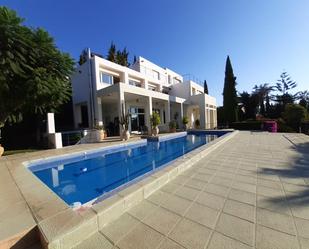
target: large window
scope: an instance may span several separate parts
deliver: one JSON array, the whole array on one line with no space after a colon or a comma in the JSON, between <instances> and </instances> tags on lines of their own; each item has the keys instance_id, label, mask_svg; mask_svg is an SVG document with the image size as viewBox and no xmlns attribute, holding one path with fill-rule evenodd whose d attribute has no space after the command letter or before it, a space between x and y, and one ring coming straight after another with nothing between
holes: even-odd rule
<instances>
[{"instance_id":1,"label":"large window","mask_svg":"<svg viewBox=\"0 0 309 249\"><path fill-rule=\"evenodd\" d=\"M160 73L154 70L153 71L153 77L156 79L160 80Z\"/></svg>"},{"instance_id":2,"label":"large window","mask_svg":"<svg viewBox=\"0 0 309 249\"><path fill-rule=\"evenodd\" d=\"M141 82L135 80L129 79L129 84L133 86L142 87L142 86Z\"/></svg>"},{"instance_id":3,"label":"large window","mask_svg":"<svg viewBox=\"0 0 309 249\"><path fill-rule=\"evenodd\" d=\"M113 84L113 76L103 72L100 72L100 82L103 83L109 84Z\"/></svg>"}]
</instances>

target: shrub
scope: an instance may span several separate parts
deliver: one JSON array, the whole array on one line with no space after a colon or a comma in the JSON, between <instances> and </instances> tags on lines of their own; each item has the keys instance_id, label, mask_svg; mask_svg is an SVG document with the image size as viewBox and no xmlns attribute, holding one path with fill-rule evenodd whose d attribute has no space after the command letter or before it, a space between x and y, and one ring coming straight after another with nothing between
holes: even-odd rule
<instances>
[{"instance_id":1,"label":"shrub","mask_svg":"<svg viewBox=\"0 0 309 249\"><path fill-rule=\"evenodd\" d=\"M259 120L246 120L248 121L239 122L235 122L230 125L231 128L238 130L262 130L263 126L263 121Z\"/></svg>"},{"instance_id":2,"label":"shrub","mask_svg":"<svg viewBox=\"0 0 309 249\"><path fill-rule=\"evenodd\" d=\"M150 117L151 124L152 128L155 128L156 127L161 123L160 116L158 113L154 112Z\"/></svg>"},{"instance_id":3,"label":"shrub","mask_svg":"<svg viewBox=\"0 0 309 249\"><path fill-rule=\"evenodd\" d=\"M199 128L200 127L200 123L199 119L196 119L195 122L195 128Z\"/></svg>"},{"instance_id":4,"label":"shrub","mask_svg":"<svg viewBox=\"0 0 309 249\"><path fill-rule=\"evenodd\" d=\"M287 104L285 108L285 110L282 116L286 122L286 124L292 128L293 128L294 131L298 132L301 122L302 122L307 118L308 114L306 108L303 107L303 106L296 104Z\"/></svg>"},{"instance_id":5,"label":"shrub","mask_svg":"<svg viewBox=\"0 0 309 249\"><path fill-rule=\"evenodd\" d=\"M188 117L184 116L182 120L182 123L185 125L187 125L189 121Z\"/></svg>"},{"instance_id":6,"label":"shrub","mask_svg":"<svg viewBox=\"0 0 309 249\"><path fill-rule=\"evenodd\" d=\"M286 124L286 122L281 118L280 117L277 121L278 127L278 132L294 132L294 130Z\"/></svg>"},{"instance_id":7,"label":"shrub","mask_svg":"<svg viewBox=\"0 0 309 249\"><path fill-rule=\"evenodd\" d=\"M176 129L177 125L175 120L173 120L169 122L169 127L172 131L172 129Z\"/></svg>"}]
</instances>

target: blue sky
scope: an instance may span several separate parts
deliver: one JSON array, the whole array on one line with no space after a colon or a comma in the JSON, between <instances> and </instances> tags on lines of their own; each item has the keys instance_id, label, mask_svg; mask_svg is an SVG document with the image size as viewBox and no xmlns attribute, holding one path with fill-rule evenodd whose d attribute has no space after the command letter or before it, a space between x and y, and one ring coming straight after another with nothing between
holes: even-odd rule
<instances>
[{"instance_id":1,"label":"blue sky","mask_svg":"<svg viewBox=\"0 0 309 249\"><path fill-rule=\"evenodd\" d=\"M286 70L298 84L297 90L304 90L309 89L309 0L303 0L192 0L133 0L129 1L121 0L94 0L90 1L66 0L26 0L0 0L0 4L16 10L18 14L26 19L26 24L35 27L44 27L55 39L56 43L61 50L69 52L76 60L83 48L89 47L94 51L105 55L112 40L120 48L126 46L131 56L140 55L162 66L167 67L182 74L190 73L201 80L207 79L210 93L217 98L219 104L222 104L222 94L226 56L230 55L235 74L238 82L237 91L251 91L254 84L275 83L282 71Z\"/></svg>"}]
</instances>

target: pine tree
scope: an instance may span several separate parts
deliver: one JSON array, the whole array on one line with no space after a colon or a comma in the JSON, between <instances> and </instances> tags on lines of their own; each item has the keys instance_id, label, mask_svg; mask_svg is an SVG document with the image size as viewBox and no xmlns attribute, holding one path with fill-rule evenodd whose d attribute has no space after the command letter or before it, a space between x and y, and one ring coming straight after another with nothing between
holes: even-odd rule
<instances>
[{"instance_id":1,"label":"pine tree","mask_svg":"<svg viewBox=\"0 0 309 249\"><path fill-rule=\"evenodd\" d=\"M117 57L116 51L116 47L114 43L112 42L108 52L107 59L108 60L112 62L116 62L116 55Z\"/></svg>"},{"instance_id":2,"label":"pine tree","mask_svg":"<svg viewBox=\"0 0 309 249\"><path fill-rule=\"evenodd\" d=\"M79 59L79 63L78 61L79 65L80 65L84 64L87 60L87 52L85 48L81 53Z\"/></svg>"},{"instance_id":3,"label":"pine tree","mask_svg":"<svg viewBox=\"0 0 309 249\"><path fill-rule=\"evenodd\" d=\"M207 82L208 81L204 80L204 92L205 94L209 94Z\"/></svg>"},{"instance_id":4,"label":"pine tree","mask_svg":"<svg viewBox=\"0 0 309 249\"><path fill-rule=\"evenodd\" d=\"M229 56L228 56L226 61L225 76L224 85L223 96L223 100L224 116L227 123L228 124L229 124L236 121L237 119L237 101L236 82L236 78L234 75L233 70Z\"/></svg>"}]
</instances>

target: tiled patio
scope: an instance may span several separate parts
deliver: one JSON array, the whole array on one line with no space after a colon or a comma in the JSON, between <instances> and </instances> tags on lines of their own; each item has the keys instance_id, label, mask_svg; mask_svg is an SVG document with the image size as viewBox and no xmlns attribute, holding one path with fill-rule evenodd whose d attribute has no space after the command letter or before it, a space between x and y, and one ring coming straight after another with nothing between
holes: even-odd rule
<instances>
[{"instance_id":1,"label":"tiled patio","mask_svg":"<svg viewBox=\"0 0 309 249\"><path fill-rule=\"evenodd\" d=\"M309 249L309 137L301 134L276 134L241 132L184 173L152 195L76 247L81 249L90 248L148 249L152 248L171 249L178 248L197 249L201 248L214 249L247 249L251 248L266 249Z\"/></svg>"}]
</instances>

